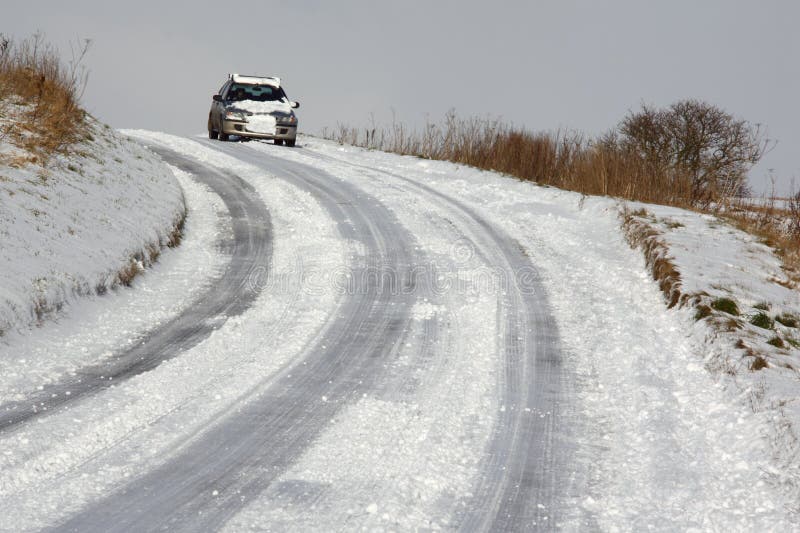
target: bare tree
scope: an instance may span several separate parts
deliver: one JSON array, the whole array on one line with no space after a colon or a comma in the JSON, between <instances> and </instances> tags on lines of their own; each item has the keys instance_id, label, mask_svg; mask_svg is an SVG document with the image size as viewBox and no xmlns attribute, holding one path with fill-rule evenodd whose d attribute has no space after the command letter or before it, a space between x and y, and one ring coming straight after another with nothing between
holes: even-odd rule
<instances>
[{"instance_id":1,"label":"bare tree","mask_svg":"<svg viewBox=\"0 0 800 533\"><path fill-rule=\"evenodd\" d=\"M736 118L718 107L698 100L682 100L662 110L643 105L640 111L629 113L618 126L623 146L639 155L657 173L670 176L674 179L685 177L691 182L691 196L688 200L695 205L706 206L718 200L743 194L747 191L747 173L753 165L759 161L772 145L761 127Z\"/></svg>"}]
</instances>

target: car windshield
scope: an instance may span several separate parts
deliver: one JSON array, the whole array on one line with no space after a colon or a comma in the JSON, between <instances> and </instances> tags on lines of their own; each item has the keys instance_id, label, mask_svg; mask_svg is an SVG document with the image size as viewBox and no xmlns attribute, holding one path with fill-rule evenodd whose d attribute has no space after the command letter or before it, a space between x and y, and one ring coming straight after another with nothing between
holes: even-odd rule
<instances>
[{"instance_id":1,"label":"car windshield","mask_svg":"<svg viewBox=\"0 0 800 533\"><path fill-rule=\"evenodd\" d=\"M286 101L284 92L281 88L265 85L233 84L228 93L228 100L233 101L238 101L247 100L264 102L271 101Z\"/></svg>"}]
</instances>

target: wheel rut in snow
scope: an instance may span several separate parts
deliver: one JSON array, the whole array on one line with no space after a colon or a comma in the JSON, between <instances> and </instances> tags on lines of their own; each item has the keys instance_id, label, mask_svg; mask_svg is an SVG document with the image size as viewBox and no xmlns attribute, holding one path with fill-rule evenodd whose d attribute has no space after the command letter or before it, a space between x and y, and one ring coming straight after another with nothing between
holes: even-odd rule
<instances>
[{"instance_id":1,"label":"wheel rut in snow","mask_svg":"<svg viewBox=\"0 0 800 533\"><path fill-rule=\"evenodd\" d=\"M315 168L240 150L240 146L213 144L215 148L264 170L312 194L335 219L342 237L360 242L365 253L351 268L346 291L339 308L317 339L291 367L285 369L259 393L241 403L239 408L200 435L174 458L78 513L56 529L82 531L120 531L164 529L182 531L207 531L217 529L257 495L274 483L302 454L339 411L370 391L385 370L386 362L396 357L410 328L412 306L424 290L415 285L413 266L424 259L415 249L414 240L385 206L355 187L335 180L328 174Z\"/></svg>"},{"instance_id":2,"label":"wheel rut in snow","mask_svg":"<svg viewBox=\"0 0 800 533\"><path fill-rule=\"evenodd\" d=\"M446 210L458 216L462 228L470 233L477 251L515 283L510 283L504 297L503 335L499 352L504 354L504 369L499 381L502 408L471 499L462 515L455 518L460 530L468 531L513 531L552 530L562 517L574 491L570 474L573 460L568 428L571 380L563 366L558 332L541 278L530 258L513 239L463 202L431 187L402 175L321 154L311 153L311 157L356 167L388 176L397 184L406 184L414 192L435 200Z\"/></svg>"},{"instance_id":3,"label":"wheel rut in snow","mask_svg":"<svg viewBox=\"0 0 800 533\"><path fill-rule=\"evenodd\" d=\"M174 357L202 341L230 317L238 315L247 310L258 295L257 287L249 287L248 280L254 268L270 267L272 252L271 220L269 213L253 188L247 182L232 174L220 172L164 148L153 148L167 162L191 174L195 180L209 186L224 202L232 220L233 238L217 242L220 249L231 257L223 273L195 303L183 312L140 338L133 347L119 352L99 364L82 368L72 375L45 387L23 400L0 405L0 432L7 432L29 420L64 408L73 402L154 368L166 360Z\"/></svg>"}]
</instances>

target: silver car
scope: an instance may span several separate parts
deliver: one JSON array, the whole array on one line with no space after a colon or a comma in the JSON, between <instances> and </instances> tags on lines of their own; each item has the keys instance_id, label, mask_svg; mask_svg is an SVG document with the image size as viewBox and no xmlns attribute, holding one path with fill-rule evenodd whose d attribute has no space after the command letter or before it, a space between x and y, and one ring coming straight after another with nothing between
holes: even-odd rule
<instances>
[{"instance_id":1,"label":"silver car","mask_svg":"<svg viewBox=\"0 0 800 533\"><path fill-rule=\"evenodd\" d=\"M271 139L279 145L285 142L287 146L295 146L296 140L298 121L293 109L299 108L299 103L288 99L281 85L280 78L270 77L246 76L233 73L214 96L208 118L208 130L209 138L227 141L232 135L241 138Z\"/></svg>"}]
</instances>

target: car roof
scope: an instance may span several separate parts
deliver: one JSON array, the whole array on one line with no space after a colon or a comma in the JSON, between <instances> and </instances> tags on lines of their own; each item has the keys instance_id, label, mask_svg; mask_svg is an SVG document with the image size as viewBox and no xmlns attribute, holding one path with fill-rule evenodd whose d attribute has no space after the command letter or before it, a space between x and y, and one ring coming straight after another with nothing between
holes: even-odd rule
<instances>
[{"instance_id":1,"label":"car roof","mask_svg":"<svg viewBox=\"0 0 800 533\"><path fill-rule=\"evenodd\" d=\"M275 87L280 87L281 78L275 77L269 77L246 75L242 75L235 73L228 76L236 83L259 85L269 85Z\"/></svg>"}]
</instances>

